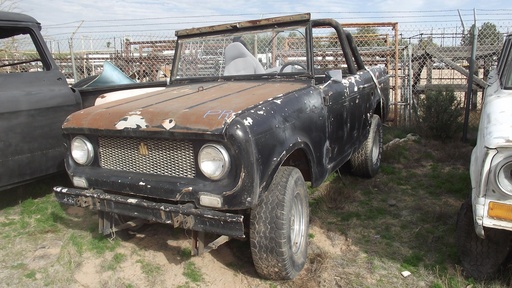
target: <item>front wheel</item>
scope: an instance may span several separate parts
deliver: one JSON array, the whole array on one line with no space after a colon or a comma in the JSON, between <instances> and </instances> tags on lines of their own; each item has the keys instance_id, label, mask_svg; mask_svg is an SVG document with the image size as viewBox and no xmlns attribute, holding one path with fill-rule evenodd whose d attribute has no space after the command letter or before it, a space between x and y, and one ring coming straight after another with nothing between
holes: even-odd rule
<instances>
[{"instance_id":1,"label":"front wheel","mask_svg":"<svg viewBox=\"0 0 512 288\"><path fill-rule=\"evenodd\" d=\"M456 235L459 255L463 269L464 274L477 280L483 280L493 278L502 266L506 259L510 249L510 242L512 234L508 231L500 229L485 229L485 239L480 238L475 232L471 200L467 199L461 206L458 215L456 229Z\"/></svg>"},{"instance_id":2,"label":"front wheel","mask_svg":"<svg viewBox=\"0 0 512 288\"><path fill-rule=\"evenodd\" d=\"M369 135L367 139L355 154L354 153L350 159L353 174L359 176L371 178L377 174L380 167L381 156L382 152L382 125L380 117L378 115L374 114L371 121Z\"/></svg>"},{"instance_id":3,"label":"front wheel","mask_svg":"<svg viewBox=\"0 0 512 288\"><path fill-rule=\"evenodd\" d=\"M264 278L276 280L286 280L293 279L303 268L306 262L308 241L309 215L308 195L305 182L299 170L293 167L280 167L275 176L268 190L263 194L259 200L258 206L251 211L250 237L252 257L257 272Z\"/></svg>"}]
</instances>

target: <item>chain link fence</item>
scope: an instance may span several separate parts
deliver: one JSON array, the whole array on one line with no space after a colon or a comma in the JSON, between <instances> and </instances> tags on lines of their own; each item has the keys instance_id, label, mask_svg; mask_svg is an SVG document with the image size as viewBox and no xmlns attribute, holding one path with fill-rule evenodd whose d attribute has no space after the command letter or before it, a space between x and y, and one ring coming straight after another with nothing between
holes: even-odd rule
<instances>
[{"instance_id":1,"label":"chain link fence","mask_svg":"<svg viewBox=\"0 0 512 288\"><path fill-rule=\"evenodd\" d=\"M351 32L366 66L379 65L386 65L391 76L391 116L389 120L396 125L412 125L415 121L418 100L430 91L441 90L454 91L463 104L468 90L468 71L475 26L467 28L448 23L437 23L433 26L398 22L386 23L343 23L344 28ZM169 77L176 43L173 31L153 33L149 31L143 35L117 36L83 35L65 36L61 38L47 37L47 44L57 63L70 84L90 76L101 73L104 61L109 61L135 81L160 81ZM478 32L475 69L473 80L469 123L471 127L477 127L483 92L489 72L495 67L504 38L512 26L512 21L484 22L477 25ZM259 35L255 37L245 36L241 39L250 51L256 56L265 69L276 67L284 61L294 61L305 65L304 47L297 47L301 41L294 41L304 36L298 31L288 31L288 37L279 37L279 35ZM227 43L232 42L234 38L226 39L217 38L209 42L188 43L186 49L189 56L188 69L182 70L183 76L192 76L196 65L209 65L211 74L221 73L224 68L221 61ZM334 31L320 29L318 33L314 33L315 63L321 66L340 60L342 55L335 52L339 50L333 42ZM23 49L19 47L8 48L4 42L3 52L9 49L17 50L18 55L27 54L21 59L30 58L30 53L20 53ZM40 69L37 63L32 63L30 69ZM18 41L17 46L24 42Z\"/></svg>"},{"instance_id":2,"label":"chain link fence","mask_svg":"<svg viewBox=\"0 0 512 288\"><path fill-rule=\"evenodd\" d=\"M473 32L474 26L467 30L462 27L449 27L451 26L423 29L401 27L399 46L400 51L399 64L400 91L398 101L402 104L399 108L401 117L398 122L407 124L415 120L414 114L419 98L423 97L432 91L453 91L459 100L460 109L464 109L466 97L471 89L469 127L476 129L478 125L484 90L489 73L496 65L503 42L504 36L510 29L512 23L495 23L485 22L477 27L478 31L475 59L474 74L470 75L469 70L473 41ZM468 77L472 77L472 87L468 90Z\"/></svg>"}]
</instances>

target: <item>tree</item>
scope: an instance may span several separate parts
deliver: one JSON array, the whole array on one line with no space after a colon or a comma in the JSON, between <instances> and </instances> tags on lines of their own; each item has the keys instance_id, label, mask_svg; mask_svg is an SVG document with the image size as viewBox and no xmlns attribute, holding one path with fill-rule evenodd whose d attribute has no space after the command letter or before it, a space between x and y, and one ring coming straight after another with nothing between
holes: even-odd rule
<instances>
[{"instance_id":1,"label":"tree","mask_svg":"<svg viewBox=\"0 0 512 288\"><path fill-rule=\"evenodd\" d=\"M357 30L353 35L357 43L357 46L362 47L373 47L386 46L385 40L380 37L378 30L376 27L361 27L357 29Z\"/></svg>"},{"instance_id":2,"label":"tree","mask_svg":"<svg viewBox=\"0 0 512 288\"><path fill-rule=\"evenodd\" d=\"M377 35L378 33L378 29L374 27L361 27L359 28L358 28L356 33L354 34L357 35Z\"/></svg>"},{"instance_id":3,"label":"tree","mask_svg":"<svg viewBox=\"0 0 512 288\"><path fill-rule=\"evenodd\" d=\"M484 22L478 29L477 43L480 47L480 45L492 45L501 46L503 43L503 38L502 34L498 30L495 24L488 22ZM462 37L461 42L461 46L471 46L473 42L473 34L475 27L474 23L468 32Z\"/></svg>"}]
</instances>

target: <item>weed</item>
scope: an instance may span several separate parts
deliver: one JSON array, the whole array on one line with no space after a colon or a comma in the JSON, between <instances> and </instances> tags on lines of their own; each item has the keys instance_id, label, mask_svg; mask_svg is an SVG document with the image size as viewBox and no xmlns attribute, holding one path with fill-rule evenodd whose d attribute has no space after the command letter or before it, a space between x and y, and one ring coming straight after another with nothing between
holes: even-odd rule
<instances>
[{"instance_id":1,"label":"weed","mask_svg":"<svg viewBox=\"0 0 512 288\"><path fill-rule=\"evenodd\" d=\"M74 247L74 248L79 255L83 255L85 250L85 245L86 238L85 240L82 236L75 232L74 232L70 234L67 239L72 247Z\"/></svg>"},{"instance_id":2,"label":"weed","mask_svg":"<svg viewBox=\"0 0 512 288\"><path fill-rule=\"evenodd\" d=\"M194 283L198 283L202 282L203 278L202 273L196 266L194 262L190 261L189 261L185 263L183 274L188 280Z\"/></svg>"},{"instance_id":3,"label":"weed","mask_svg":"<svg viewBox=\"0 0 512 288\"><path fill-rule=\"evenodd\" d=\"M408 269L411 270L411 268L417 268L421 265L420 264L424 262L424 258L422 254L423 253L414 252L404 258L402 266L404 269Z\"/></svg>"},{"instance_id":4,"label":"weed","mask_svg":"<svg viewBox=\"0 0 512 288\"><path fill-rule=\"evenodd\" d=\"M440 140L445 141L452 138L460 133L462 126L460 120L463 112L460 109L462 103L455 95L454 91L447 91L435 90L427 93L425 97L420 99L418 104L419 112L419 117L421 125L427 133L427 135Z\"/></svg>"},{"instance_id":5,"label":"weed","mask_svg":"<svg viewBox=\"0 0 512 288\"><path fill-rule=\"evenodd\" d=\"M321 277L322 273L327 270L327 268L331 262L331 258L328 252L324 250L316 244L312 244L310 251L308 254L308 262L307 271L306 275L301 278L300 281L305 283L304 287L312 286L314 285L307 285L307 282L310 282Z\"/></svg>"},{"instance_id":6,"label":"weed","mask_svg":"<svg viewBox=\"0 0 512 288\"><path fill-rule=\"evenodd\" d=\"M19 262L11 266L11 268L16 269L23 269L28 266L26 265L28 264L21 262Z\"/></svg>"},{"instance_id":7,"label":"weed","mask_svg":"<svg viewBox=\"0 0 512 288\"><path fill-rule=\"evenodd\" d=\"M126 259L126 255L122 253L115 253L110 260L105 265L105 269L111 271L112 271L116 270L119 265L123 263Z\"/></svg>"},{"instance_id":8,"label":"weed","mask_svg":"<svg viewBox=\"0 0 512 288\"><path fill-rule=\"evenodd\" d=\"M346 222L348 222L352 220L357 220L361 218L362 218L362 213L358 211L348 211L344 213L343 213L339 216L339 220Z\"/></svg>"},{"instance_id":9,"label":"weed","mask_svg":"<svg viewBox=\"0 0 512 288\"><path fill-rule=\"evenodd\" d=\"M139 264L140 264L142 272L149 278L153 278L162 272L162 268L158 265L154 264L142 259L140 259L135 262Z\"/></svg>"},{"instance_id":10,"label":"weed","mask_svg":"<svg viewBox=\"0 0 512 288\"><path fill-rule=\"evenodd\" d=\"M36 271L32 270L31 271L25 274L24 275L25 278L30 279L35 279L36 277L36 273L37 275Z\"/></svg>"},{"instance_id":11,"label":"weed","mask_svg":"<svg viewBox=\"0 0 512 288\"><path fill-rule=\"evenodd\" d=\"M59 223L56 219L55 215L59 215L60 218L65 217L65 213L52 195L46 195L46 196L36 199L29 198L20 203L18 207L14 208L11 208L1 211L10 216L5 217L7 221L0 222L0 227L9 228L4 230L4 232L1 237L6 239L13 238L18 238L24 236L33 236L42 235L49 233L58 232L60 228Z\"/></svg>"},{"instance_id":12,"label":"weed","mask_svg":"<svg viewBox=\"0 0 512 288\"><path fill-rule=\"evenodd\" d=\"M111 252L121 245L118 239L111 240L103 236L98 234L94 236L90 237L84 237L83 232L72 231L67 238L67 242L71 245L78 254L79 255L83 255L87 252L91 252L97 255L102 255L107 252Z\"/></svg>"},{"instance_id":13,"label":"weed","mask_svg":"<svg viewBox=\"0 0 512 288\"><path fill-rule=\"evenodd\" d=\"M411 156L406 146L398 145L394 145L383 151L382 156L382 164L386 165L388 163L402 163L407 162L409 161Z\"/></svg>"},{"instance_id":14,"label":"weed","mask_svg":"<svg viewBox=\"0 0 512 288\"><path fill-rule=\"evenodd\" d=\"M391 176L393 175L397 175L399 174L399 170L398 170L393 166L385 164L383 164L380 168L380 172L385 175Z\"/></svg>"},{"instance_id":15,"label":"weed","mask_svg":"<svg viewBox=\"0 0 512 288\"><path fill-rule=\"evenodd\" d=\"M180 258L185 261L187 261L191 259L192 255L191 249L187 247L188 248L182 248L179 253Z\"/></svg>"},{"instance_id":16,"label":"weed","mask_svg":"<svg viewBox=\"0 0 512 288\"><path fill-rule=\"evenodd\" d=\"M121 241L117 238L113 239L110 239L101 234L97 234L90 238L89 240L87 244L88 244L88 249L98 255L102 255L106 253L107 252L111 252L113 251L120 246Z\"/></svg>"}]
</instances>

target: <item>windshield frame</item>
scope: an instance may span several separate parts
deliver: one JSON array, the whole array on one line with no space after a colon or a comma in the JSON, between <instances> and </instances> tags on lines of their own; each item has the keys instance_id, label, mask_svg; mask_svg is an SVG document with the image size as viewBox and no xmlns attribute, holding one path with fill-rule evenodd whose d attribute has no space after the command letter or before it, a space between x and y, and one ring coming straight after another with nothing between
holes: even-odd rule
<instances>
[{"instance_id":1,"label":"windshield frame","mask_svg":"<svg viewBox=\"0 0 512 288\"><path fill-rule=\"evenodd\" d=\"M229 80L240 79L258 79L281 78L295 78L299 77L306 78L314 78L313 73L311 57L312 49L311 38L312 32L311 23L308 18L307 20L267 25L260 25L252 27L232 29L194 34L190 35L186 34L178 36L172 69L170 81L175 82L192 82L213 81L221 79ZM185 49L183 44L194 39L202 39L219 36L234 37L241 34L251 34L261 32L266 32L298 29L304 32L305 58L304 63L306 67L306 71L280 73L275 71L255 74L233 75L200 76L190 77L179 77L179 67L182 53L182 49Z\"/></svg>"}]
</instances>

